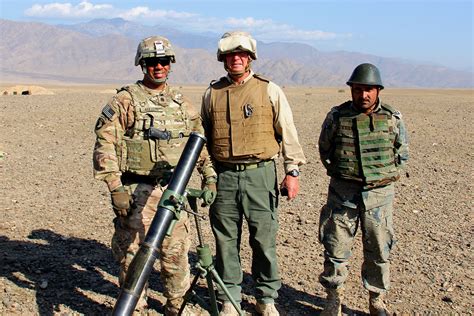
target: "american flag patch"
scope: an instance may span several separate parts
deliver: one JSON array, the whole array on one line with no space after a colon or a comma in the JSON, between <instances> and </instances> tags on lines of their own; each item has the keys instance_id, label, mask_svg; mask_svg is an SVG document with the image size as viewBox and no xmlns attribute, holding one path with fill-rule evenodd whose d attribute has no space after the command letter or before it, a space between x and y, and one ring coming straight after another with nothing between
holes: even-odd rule
<instances>
[{"instance_id":1,"label":"american flag patch","mask_svg":"<svg viewBox=\"0 0 474 316\"><path fill-rule=\"evenodd\" d=\"M115 113L115 111L109 106L111 105L107 105L103 108L102 113L102 114L110 120L111 120Z\"/></svg>"}]
</instances>

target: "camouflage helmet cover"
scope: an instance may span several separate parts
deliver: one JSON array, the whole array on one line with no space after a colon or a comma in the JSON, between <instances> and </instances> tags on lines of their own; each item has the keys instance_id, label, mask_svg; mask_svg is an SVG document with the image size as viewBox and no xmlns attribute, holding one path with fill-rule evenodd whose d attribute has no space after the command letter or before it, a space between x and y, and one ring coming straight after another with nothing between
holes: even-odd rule
<instances>
[{"instance_id":1,"label":"camouflage helmet cover","mask_svg":"<svg viewBox=\"0 0 474 316\"><path fill-rule=\"evenodd\" d=\"M384 87L382 82L380 73L378 69L375 65L368 63L364 63L357 66L354 70L352 74L346 84L350 86L353 84L361 84L366 85L377 86L383 89Z\"/></svg>"},{"instance_id":2,"label":"camouflage helmet cover","mask_svg":"<svg viewBox=\"0 0 474 316\"><path fill-rule=\"evenodd\" d=\"M136 54L135 59L135 66L139 65L141 60L146 58L159 57L170 57L171 62L175 63L175 54L172 46L170 42L167 38L159 36L152 36L144 39L138 45Z\"/></svg>"},{"instance_id":3,"label":"camouflage helmet cover","mask_svg":"<svg viewBox=\"0 0 474 316\"><path fill-rule=\"evenodd\" d=\"M248 52L252 60L257 60L257 45L256 41L249 33L240 31L225 32L218 43L217 57L218 61L223 61L224 59L223 55L234 52L243 51Z\"/></svg>"}]
</instances>

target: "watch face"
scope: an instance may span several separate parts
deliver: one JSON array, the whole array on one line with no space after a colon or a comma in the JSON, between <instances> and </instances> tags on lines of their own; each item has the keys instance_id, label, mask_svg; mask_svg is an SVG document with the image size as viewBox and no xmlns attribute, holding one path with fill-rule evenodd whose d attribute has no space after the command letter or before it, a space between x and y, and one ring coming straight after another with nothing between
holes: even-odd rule
<instances>
[{"instance_id":1,"label":"watch face","mask_svg":"<svg viewBox=\"0 0 474 316\"><path fill-rule=\"evenodd\" d=\"M294 177L298 177L300 173L299 172L298 170L294 169L290 171L289 170L288 175L290 175Z\"/></svg>"}]
</instances>

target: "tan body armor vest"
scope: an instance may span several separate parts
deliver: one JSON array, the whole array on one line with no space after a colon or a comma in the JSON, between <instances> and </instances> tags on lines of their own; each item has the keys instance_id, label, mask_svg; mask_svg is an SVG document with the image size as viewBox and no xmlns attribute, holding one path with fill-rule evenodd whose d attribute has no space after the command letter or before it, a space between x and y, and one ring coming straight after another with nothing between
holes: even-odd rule
<instances>
[{"instance_id":1,"label":"tan body armor vest","mask_svg":"<svg viewBox=\"0 0 474 316\"><path fill-rule=\"evenodd\" d=\"M335 149L332 160L335 166L331 168L330 175L345 179L357 181L363 183L366 188L376 187L386 185L398 179L399 177L398 169L395 163L394 145L395 137L393 122L391 119L393 110L390 106L382 104L379 112L368 115L361 113L357 113L351 109L351 102L347 102L338 109L336 116L336 121L337 127L335 141Z\"/></svg>"},{"instance_id":2,"label":"tan body armor vest","mask_svg":"<svg viewBox=\"0 0 474 316\"><path fill-rule=\"evenodd\" d=\"M224 78L211 85L211 100L212 144L211 149L213 157L218 161L228 162L248 160L253 161L270 159L278 153L280 149L273 126L273 108L267 90L269 81L255 75L243 85L234 85Z\"/></svg>"},{"instance_id":3,"label":"tan body armor vest","mask_svg":"<svg viewBox=\"0 0 474 316\"><path fill-rule=\"evenodd\" d=\"M184 147L191 132L190 123L183 101L181 93L177 90L170 88L161 94L155 95L150 94L138 84L134 84L121 89L130 93L134 107L135 121L131 130L128 130L122 144L122 154L120 166L121 171L142 175L159 176L176 166ZM146 132L151 126L169 136L168 139L154 139L146 137Z\"/></svg>"}]
</instances>

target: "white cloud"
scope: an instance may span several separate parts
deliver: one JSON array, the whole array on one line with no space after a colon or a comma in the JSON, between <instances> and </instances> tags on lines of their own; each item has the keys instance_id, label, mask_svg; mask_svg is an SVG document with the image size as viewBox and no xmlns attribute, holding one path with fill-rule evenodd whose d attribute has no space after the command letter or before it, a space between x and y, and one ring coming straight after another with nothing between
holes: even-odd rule
<instances>
[{"instance_id":1,"label":"white cloud","mask_svg":"<svg viewBox=\"0 0 474 316\"><path fill-rule=\"evenodd\" d=\"M186 12L178 12L171 10L151 10L147 7L137 7L124 11L118 15L126 20L153 19L159 18L164 19L176 19L183 20L191 18L197 16L197 14L190 13Z\"/></svg>"},{"instance_id":2,"label":"white cloud","mask_svg":"<svg viewBox=\"0 0 474 316\"><path fill-rule=\"evenodd\" d=\"M237 29L247 31L253 35L256 39L266 41L289 41L315 43L319 41L339 39L351 37L351 34L341 34L316 30L309 30L299 29L293 26L276 22L271 19L256 19L252 17L239 18L231 17L224 18L212 17L208 17L193 13L187 12L179 12L172 10L153 10L146 6L139 6L128 9L115 8L112 4L93 4L92 2L85 0L76 5L69 3L60 3L56 2L42 5L36 4L25 11L25 14L31 17L49 18L74 19L111 18L120 17L126 20L156 25L172 27L183 30L183 29L190 30L194 32L204 32L223 33L226 31Z\"/></svg>"},{"instance_id":3,"label":"white cloud","mask_svg":"<svg viewBox=\"0 0 474 316\"><path fill-rule=\"evenodd\" d=\"M344 35L330 32L326 32L319 30L304 30L298 29L290 25L277 23L270 19L258 20L251 17L248 17L243 19L231 18L226 18L226 24L233 28L239 28L247 31L253 34L257 38L261 40L276 41L274 40L287 41L308 41L329 40L337 38L351 36L347 34Z\"/></svg>"},{"instance_id":4,"label":"white cloud","mask_svg":"<svg viewBox=\"0 0 474 316\"><path fill-rule=\"evenodd\" d=\"M74 6L70 3L51 3L43 5L36 4L26 10L25 13L28 16L34 17L53 18L86 18L103 17L109 15L110 17L111 10L113 6L109 4L97 4L95 5L87 1L83 1L78 4Z\"/></svg>"}]
</instances>

